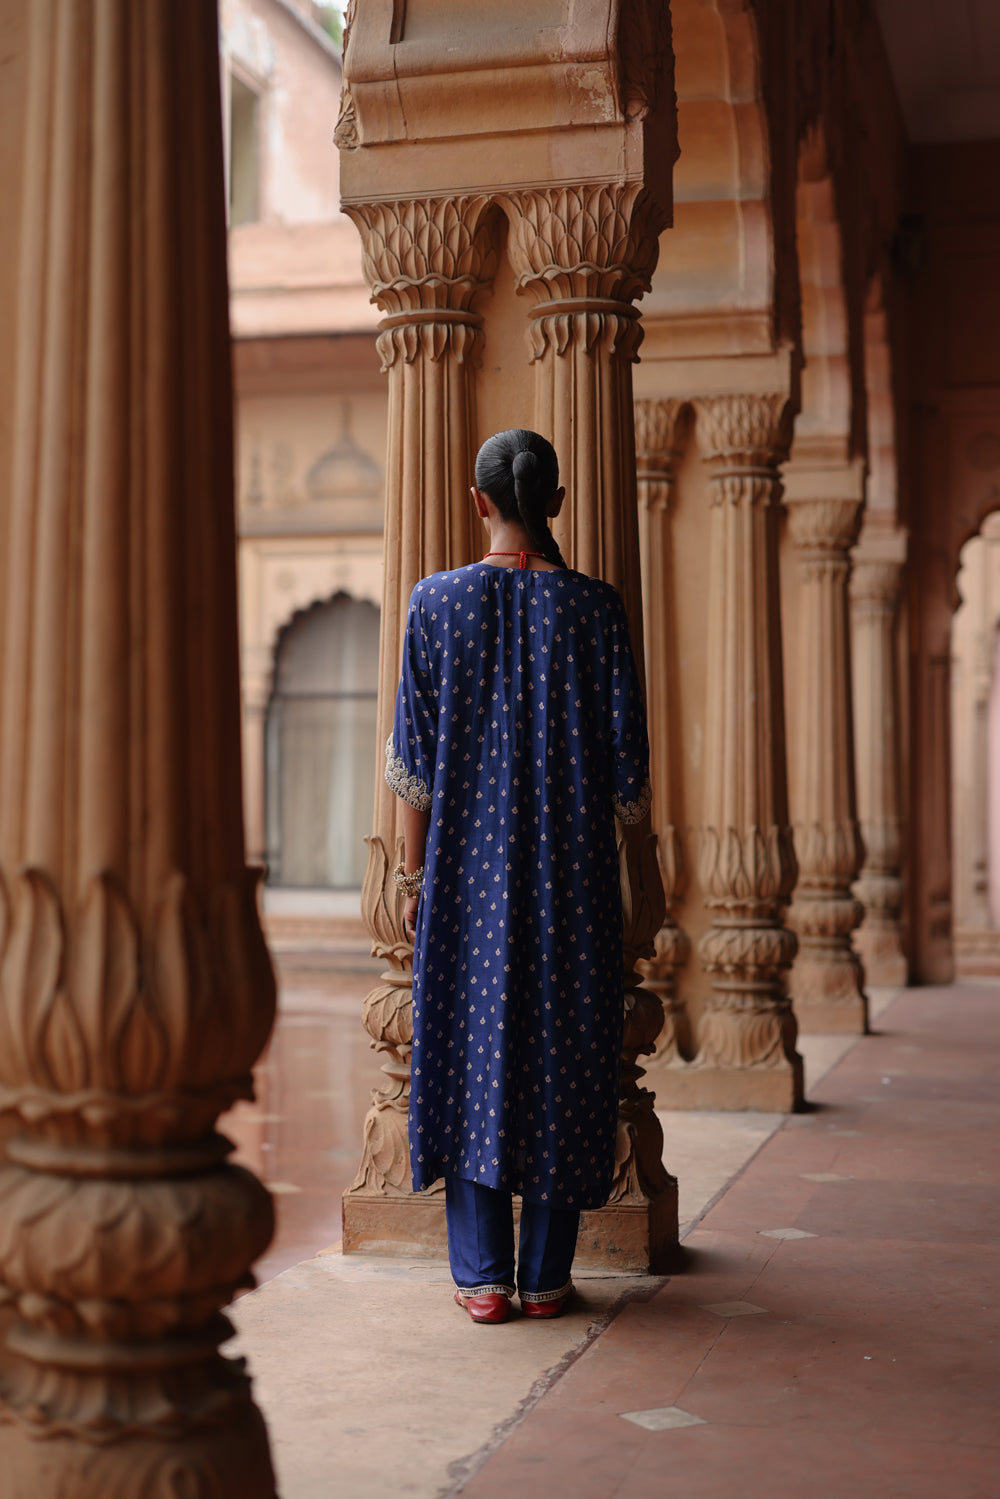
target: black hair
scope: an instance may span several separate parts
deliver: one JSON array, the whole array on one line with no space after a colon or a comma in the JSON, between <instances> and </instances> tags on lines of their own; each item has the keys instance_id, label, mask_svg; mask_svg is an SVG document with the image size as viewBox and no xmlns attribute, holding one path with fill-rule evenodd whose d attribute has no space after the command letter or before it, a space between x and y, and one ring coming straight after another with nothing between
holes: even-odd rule
<instances>
[{"instance_id":1,"label":"black hair","mask_svg":"<svg viewBox=\"0 0 1000 1499\"><path fill-rule=\"evenodd\" d=\"M535 550L553 564L565 568L567 565L549 527L547 507L559 485L558 461L552 445L537 433L524 429L510 429L491 436L480 448L475 465L475 486L487 495L505 519L520 518Z\"/></svg>"}]
</instances>

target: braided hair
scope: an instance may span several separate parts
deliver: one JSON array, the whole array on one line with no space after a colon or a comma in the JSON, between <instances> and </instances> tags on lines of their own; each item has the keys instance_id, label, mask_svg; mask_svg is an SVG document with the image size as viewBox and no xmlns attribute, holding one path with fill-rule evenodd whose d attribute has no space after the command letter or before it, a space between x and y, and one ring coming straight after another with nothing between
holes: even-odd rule
<instances>
[{"instance_id":1,"label":"braided hair","mask_svg":"<svg viewBox=\"0 0 1000 1499\"><path fill-rule=\"evenodd\" d=\"M489 497L504 519L520 518L536 551L554 565L565 568L567 565L549 527L547 507L559 485L558 461L552 445L537 433L524 429L510 429L491 436L480 448L475 465L475 486Z\"/></svg>"}]
</instances>

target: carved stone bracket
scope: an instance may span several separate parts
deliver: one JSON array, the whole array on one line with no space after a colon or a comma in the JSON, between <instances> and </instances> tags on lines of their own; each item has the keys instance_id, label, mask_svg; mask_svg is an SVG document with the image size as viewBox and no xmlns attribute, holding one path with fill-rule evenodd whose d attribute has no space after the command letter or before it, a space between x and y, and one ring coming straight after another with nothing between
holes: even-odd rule
<instances>
[{"instance_id":1,"label":"carved stone bracket","mask_svg":"<svg viewBox=\"0 0 1000 1499\"><path fill-rule=\"evenodd\" d=\"M360 140L357 115L350 78L345 66L343 70L339 110L334 135L335 145L341 150L352 150L360 144ZM342 30L342 59L346 62L351 34L356 16L358 0L349 0L344 15Z\"/></svg>"},{"instance_id":2,"label":"carved stone bracket","mask_svg":"<svg viewBox=\"0 0 1000 1499\"><path fill-rule=\"evenodd\" d=\"M796 1028L784 976L795 954L795 937L784 924L783 910L795 885L797 869L787 808L776 526L781 487L779 468L790 438L790 410L785 393L700 398L695 404L698 431L710 472L712 495L704 826L700 862L701 884L712 919L698 946L712 986L702 1019L698 1052L691 1066L715 1078L713 1099L722 1107L794 1108L802 1096L802 1066L795 1049Z\"/></svg>"},{"instance_id":3,"label":"carved stone bracket","mask_svg":"<svg viewBox=\"0 0 1000 1499\"><path fill-rule=\"evenodd\" d=\"M799 1025L812 1032L864 1032L868 1020L861 965L850 940L864 912L850 892L864 859L856 812L848 602L849 551L857 537L861 513L860 498L834 496L788 500L790 534L801 582L796 634L798 653L795 774L791 793L799 876L789 920L800 941L791 981Z\"/></svg>"}]
</instances>

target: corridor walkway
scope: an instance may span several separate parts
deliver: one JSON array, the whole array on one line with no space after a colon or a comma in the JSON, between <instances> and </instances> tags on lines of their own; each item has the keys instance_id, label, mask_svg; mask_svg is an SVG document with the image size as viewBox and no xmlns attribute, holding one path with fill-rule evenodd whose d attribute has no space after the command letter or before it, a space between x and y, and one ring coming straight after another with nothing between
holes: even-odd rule
<instances>
[{"instance_id":1,"label":"corridor walkway","mask_svg":"<svg viewBox=\"0 0 1000 1499\"><path fill-rule=\"evenodd\" d=\"M392 1494L490 1499L613 1499L732 1499L996 1499L1000 1492L1000 1152L1000 986L905 991L876 1020L876 1034L855 1044L811 1092L811 1112L784 1120L686 1235L687 1269L671 1279L583 1279L577 1308L558 1323L476 1328L449 1301L446 1268L325 1255L290 1270L238 1303L237 1319L271 1431L284 1499L351 1499Z\"/></svg>"}]
</instances>

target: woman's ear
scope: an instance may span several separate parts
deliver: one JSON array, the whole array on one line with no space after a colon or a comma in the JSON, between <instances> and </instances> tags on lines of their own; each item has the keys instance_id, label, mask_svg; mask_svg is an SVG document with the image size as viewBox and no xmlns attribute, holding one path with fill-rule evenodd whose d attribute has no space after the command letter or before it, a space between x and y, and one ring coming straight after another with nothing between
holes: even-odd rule
<instances>
[{"instance_id":1,"label":"woman's ear","mask_svg":"<svg viewBox=\"0 0 1000 1499\"><path fill-rule=\"evenodd\" d=\"M546 508L546 513L548 517L555 518L560 512L565 496L565 487L560 487L555 492L548 504Z\"/></svg>"},{"instance_id":2,"label":"woman's ear","mask_svg":"<svg viewBox=\"0 0 1000 1499\"><path fill-rule=\"evenodd\" d=\"M487 521L489 513L487 498L483 492L473 486L470 490L475 506L477 512L481 519Z\"/></svg>"}]
</instances>

